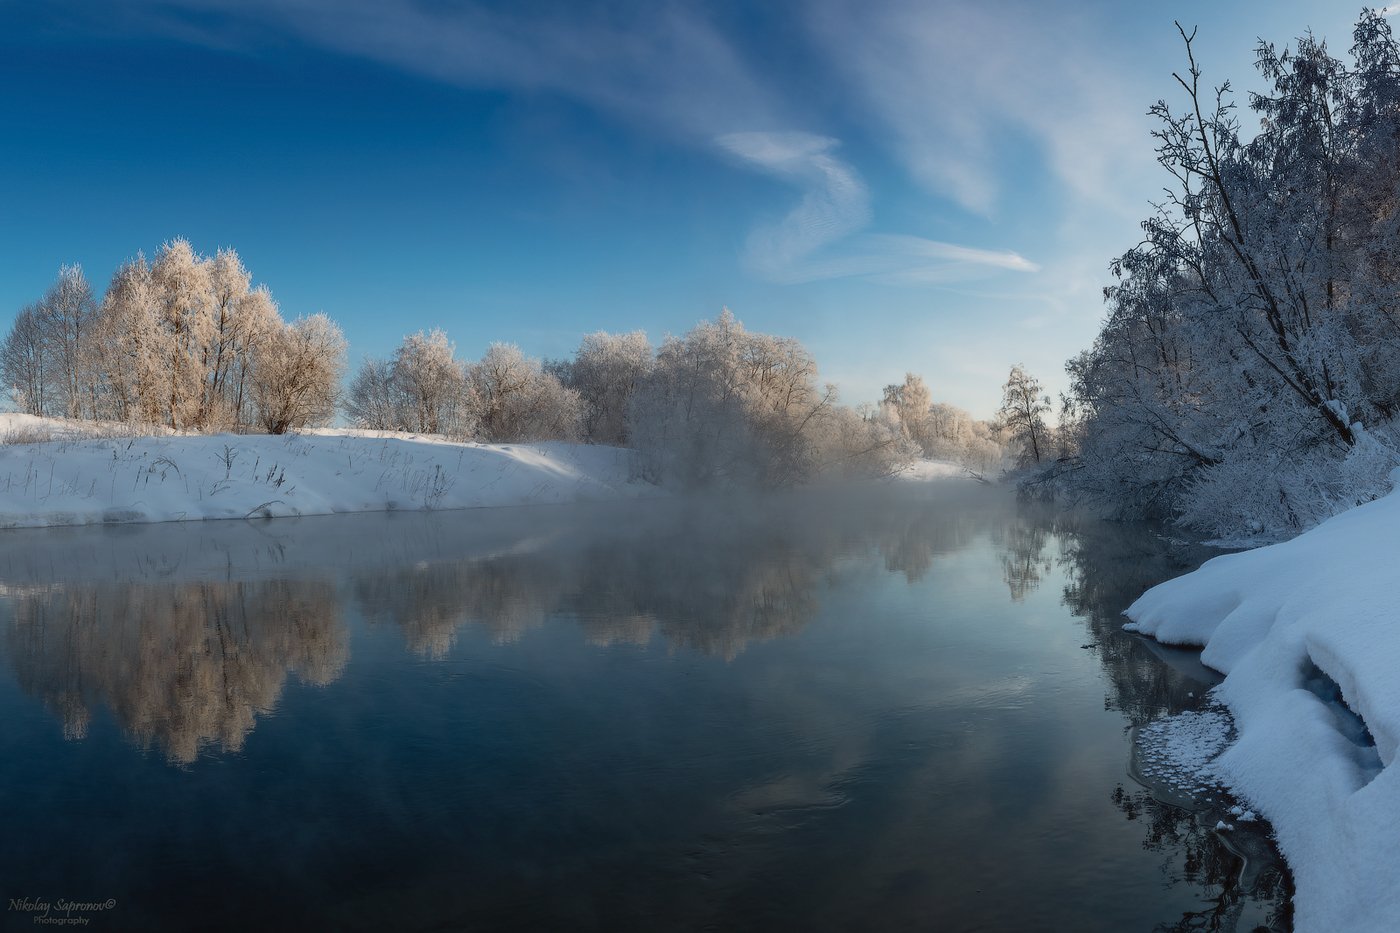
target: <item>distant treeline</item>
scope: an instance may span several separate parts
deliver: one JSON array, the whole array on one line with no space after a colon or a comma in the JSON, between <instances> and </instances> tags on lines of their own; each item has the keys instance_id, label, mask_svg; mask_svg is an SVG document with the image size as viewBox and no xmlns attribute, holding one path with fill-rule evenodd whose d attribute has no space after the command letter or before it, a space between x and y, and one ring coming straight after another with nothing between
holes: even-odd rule
<instances>
[{"instance_id":1,"label":"distant treeline","mask_svg":"<svg viewBox=\"0 0 1400 933\"><path fill-rule=\"evenodd\" d=\"M889 386L880 405L856 410L838 403L835 386L820 383L816 361L797 340L750 332L726 309L716 320L703 322L681 337L668 337L655 349L643 332L587 334L572 359L544 361L527 358L512 344L493 344L478 362L459 362L447 336L440 329L407 337L390 360L367 359L351 381L344 411L356 427L434 433L499 442L562 439L632 447L640 474L655 482L694 486L724 483L766 486L798 484L823 475L874 475L890 473L921 455L949 459L980 469L995 469L1003 456L997 428L953 407L933 403L921 378L910 374L903 385Z\"/></svg>"},{"instance_id":2,"label":"distant treeline","mask_svg":"<svg viewBox=\"0 0 1400 933\"><path fill-rule=\"evenodd\" d=\"M1223 536L1287 535L1383 492L1398 456L1394 426L1400 403L1400 51L1384 16L1366 10L1355 28L1349 63L1330 56L1324 43L1308 35L1282 51L1261 41L1256 67L1272 89L1249 97L1250 126L1243 130L1228 86L1204 86L1192 39L1184 30L1188 69L1176 78L1185 96L1184 110L1155 104L1157 157L1172 179L1165 200L1145 223L1143 241L1114 261L1106 321L1093 346L1069 363L1068 432L1074 449L1048 473L1055 484L1076 497L1107 504L1120 515L1170 517Z\"/></svg>"},{"instance_id":3,"label":"distant treeline","mask_svg":"<svg viewBox=\"0 0 1400 933\"><path fill-rule=\"evenodd\" d=\"M198 432L259 430L276 433L329 424L341 410L354 427L500 442L570 440L632 447L638 474L654 482L690 486L717 484L788 486L821 477L889 474L920 456L951 460L983 472L1001 466L1005 436L1022 435L935 401L920 377L910 374L902 384L890 385L881 403L856 409L839 404L835 386L820 382L814 358L797 340L750 332L728 311L654 347L643 332L586 335L573 358L548 362L526 357L514 344L494 343L478 361L460 361L446 333L436 329L407 336L390 359L366 359L342 393L347 345L337 325L322 313L286 323L267 289L256 286L233 249L203 258L183 239L163 245L149 262L142 255L122 265L99 300L77 266L65 267L43 299L21 310L0 347L0 373L18 409L36 415L120 422Z\"/></svg>"}]
</instances>

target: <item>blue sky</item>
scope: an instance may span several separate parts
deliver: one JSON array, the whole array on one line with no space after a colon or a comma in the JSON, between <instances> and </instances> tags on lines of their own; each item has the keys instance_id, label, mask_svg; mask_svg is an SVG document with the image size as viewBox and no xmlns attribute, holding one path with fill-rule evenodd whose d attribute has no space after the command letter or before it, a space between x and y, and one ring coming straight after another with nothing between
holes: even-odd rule
<instances>
[{"instance_id":1,"label":"blue sky","mask_svg":"<svg viewBox=\"0 0 1400 933\"><path fill-rule=\"evenodd\" d=\"M1358 7L1296 2L1058 3L813 0L802 3L451 3L444 0L140 0L119 4L0 1L0 325L41 293L63 263L79 262L100 289L121 260L183 235L202 253L232 245L289 318L324 309L344 326L353 359L389 353L406 332L441 325L469 358L495 340L513 340L533 355L564 356L592 329L680 333L727 305L751 328L800 337L848 402L870 401L908 369L924 374L936 397L990 416L1010 363L1023 362L1053 390L1063 387L1062 363L1094 338L1110 258L1130 246L1165 178L1154 164L1146 108L1159 97L1178 100L1170 73L1184 64L1172 19L1201 27L1198 53L1209 79L1252 88L1255 37L1282 42L1310 27L1344 53Z\"/></svg>"}]
</instances>

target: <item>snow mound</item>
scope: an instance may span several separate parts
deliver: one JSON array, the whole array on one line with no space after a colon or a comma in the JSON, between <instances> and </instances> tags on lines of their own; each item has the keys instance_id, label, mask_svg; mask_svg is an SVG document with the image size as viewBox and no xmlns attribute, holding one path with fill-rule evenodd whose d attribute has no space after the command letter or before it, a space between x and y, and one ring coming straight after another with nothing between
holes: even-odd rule
<instances>
[{"instance_id":1,"label":"snow mound","mask_svg":"<svg viewBox=\"0 0 1400 933\"><path fill-rule=\"evenodd\" d=\"M1212 693L1233 715L1238 738L1215 759L1214 770L1271 822L1296 880L1297 930L1394 930L1400 915L1400 885L1394 884L1400 845L1400 768L1392 768L1400 741L1400 556L1400 492L1336 516L1292 541L1210 560L1197 571L1152 588L1128 609L1128 630L1151 635L1165 643L1203 645L1202 662L1228 675Z\"/></svg>"},{"instance_id":2,"label":"snow mound","mask_svg":"<svg viewBox=\"0 0 1400 933\"><path fill-rule=\"evenodd\" d=\"M311 435L188 435L133 437L92 437L85 425L62 422L31 424L12 414L0 427L68 431L49 435L65 438L0 444L0 528L309 515L349 512L448 509L525 505L640 496L655 488L629 479L629 452L618 448L561 443L491 445L452 442L439 438L380 437L327 431Z\"/></svg>"}]
</instances>

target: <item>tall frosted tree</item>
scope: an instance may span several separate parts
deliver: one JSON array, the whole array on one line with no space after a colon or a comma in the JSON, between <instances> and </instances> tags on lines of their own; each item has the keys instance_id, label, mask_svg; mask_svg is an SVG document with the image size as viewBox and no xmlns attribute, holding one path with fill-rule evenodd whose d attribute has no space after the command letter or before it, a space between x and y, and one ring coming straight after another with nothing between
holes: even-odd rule
<instances>
[{"instance_id":1,"label":"tall frosted tree","mask_svg":"<svg viewBox=\"0 0 1400 933\"><path fill-rule=\"evenodd\" d=\"M777 486L803 482L819 469L822 459L819 438L826 434L836 407L835 389L818 384L816 362L798 341L747 331L727 308L715 321L702 322L682 337L668 338L658 350L654 369L630 401L629 424L641 474L652 481L687 486L730 484Z\"/></svg>"},{"instance_id":2,"label":"tall frosted tree","mask_svg":"<svg viewBox=\"0 0 1400 933\"><path fill-rule=\"evenodd\" d=\"M1039 464L1044 454L1048 452L1048 429L1043 417L1051 408L1049 398L1038 381L1017 364L1011 368L1007 381L1003 387L1003 399L998 415L1002 425L1023 448L1022 463Z\"/></svg>"},{"instance_id":3,"label":"tall frosted tree","mask_svg":"<svg viewBox=\"0 0 1400 933\"><path fill-rule=\"evenodd\" d=\"M158 297L150 265L140 254L118 267L103 299L94 331L96 348L94 356L104 381L105 416L124 422L161 423L164 419L162 383L166 363L164 341L160 323Z\"/></svg>"},{"instance_id":4,"label":"tall frosted tree","mask_svg":"<svg viewBox=\"0 0 1400 933\"><path fill-rule=\"evenodd\" d=\"M393 364L386 360L366 357L350 384L344 405L345 411L351 423L357 427L375 430L403 430L401 416L404 410L394 376Z\"/></svg>"},{"instance_id":5,"label":"tall frosted tree","mask_svg":"<svg viewBox=\"0 0 1400 933\"><path fill-rule=\"evenodd\" d=\"M42 416L49 413L47 391L50 372L47 341L43 324L43 310L39 304L31 304L21 310L0 347L0 374L9 390L17 407L25 413Z\"/></svg>"},{"instance_id":6,"label":"tall frosted tree","mask_svg":"<svg viewBox=\"0 0 1400 933\"><path fill-rule=\"evenodd\" d=\"M882 403L890 408L894 416L912 440L927 454L931 453L932 439L931 435L930 415L933 402L931 392L920 375L907 372L904 382L885 386Z\"/></svg>"},{"instance_id":7,"label":"tall frosted tree","mask_svg":"<svg viewBox=\"0 0 1400 933\"><path fill-rule=\"evenodd\" d=\"M441 329L408 335L396 352L392 365L391 382L404 410L400 416L404 429L428 433L452 433L459 428L460 413L465 401L466 380L462 365L455 357L455 348Z\"/></svg>"},{"instance_id":8,"label":"tall frosted tree","mask_svg":"<svg viewBox=\"0 0 1400 933\"><path fill-rule=\"evenodd\" d=\"M57 280L50 288L39 305L41 326L47 348L47 364L51 369L51 386L55 396L54 413L70 418L81 417L92 395L89 377L93 371L86 357L90 344L89 333L96 315L96 301L80 265L62 266Z\"/></svg>"},{"instance_id":9,"label":"tall frosted tree","mask_svg":"<svg viewBox=\"0 0 1400 933\"><path fill-rule=\"evenodd\" d=\"M175 429L200 427L209 344L215 333L213 289L207 264L196 255L187 240L176 239L161 246L152 264L151 273L157 297L159 354L165 361L165 420Z\"/></svg>"}]
</instances>

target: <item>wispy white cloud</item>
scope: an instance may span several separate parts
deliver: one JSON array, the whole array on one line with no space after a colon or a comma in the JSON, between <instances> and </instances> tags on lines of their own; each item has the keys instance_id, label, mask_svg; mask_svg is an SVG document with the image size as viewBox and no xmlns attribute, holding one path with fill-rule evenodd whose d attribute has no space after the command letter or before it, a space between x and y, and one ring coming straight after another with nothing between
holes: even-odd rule
<instances>
[{"instance_id":1,"label":"wispy white cloud","mask_svg":"<svg viewBox=\"0 0 1400 933\"><path fill-rule=\"evenodd\" d=\"M770 125L781 116L778 99L735 51L728 39L697 9L674 3L644 5L637 9L569 3L507 4L496 10L472 3L427 3L420 0L149 0L124 9L123 14L185 40L226 47L236 42L252 45L267 42L280 31L323 48L375 61L450 84L547 92L569 97L657 132L707 141L716 134Z\"/></svg>"},{"instance_id":2,"label":"wispy white cloud","mask_svg":"<svg viewBox=\"0 0 1400 933\"><path fill-rule=\"evenodd\" d=\"M1152 167L1143 112L1151 98L1127 88L1107 42L1095 43L1095 22L1057 5L1052 12L1041 4L983 4L937 0L888 0L874 4L852 0L820 0L806 21L810 33L866 106L871 131L886 139L919 184L979 215L995 215L1003 207L1009 172L1040 171L1042 163L1077 198L1139 214L1143 205L1121 199L1125 189L1141 196L1140 175Z\"/></svg>"},{"instance_id":3,"label":"wispy white cloud","mask_svg":"<svg viewBox=\"0 0 1400 933\"><path fill-rule=\"evenodd\" d=\"M833 154L839 143L833 138L798 132L746 132L720 136L716 143L743 165L779 178L802 190L800 202L780 220L758 226L746 242L746 264L753 273L769 281L790 284L826 279L861 276L892 284L928 284L958 281L1000 271L1035 272L1038 267L1015 252L979 249L906 235L864 233L872 221L869 191L854 168Z\"/></svg>"}]
</instances>

